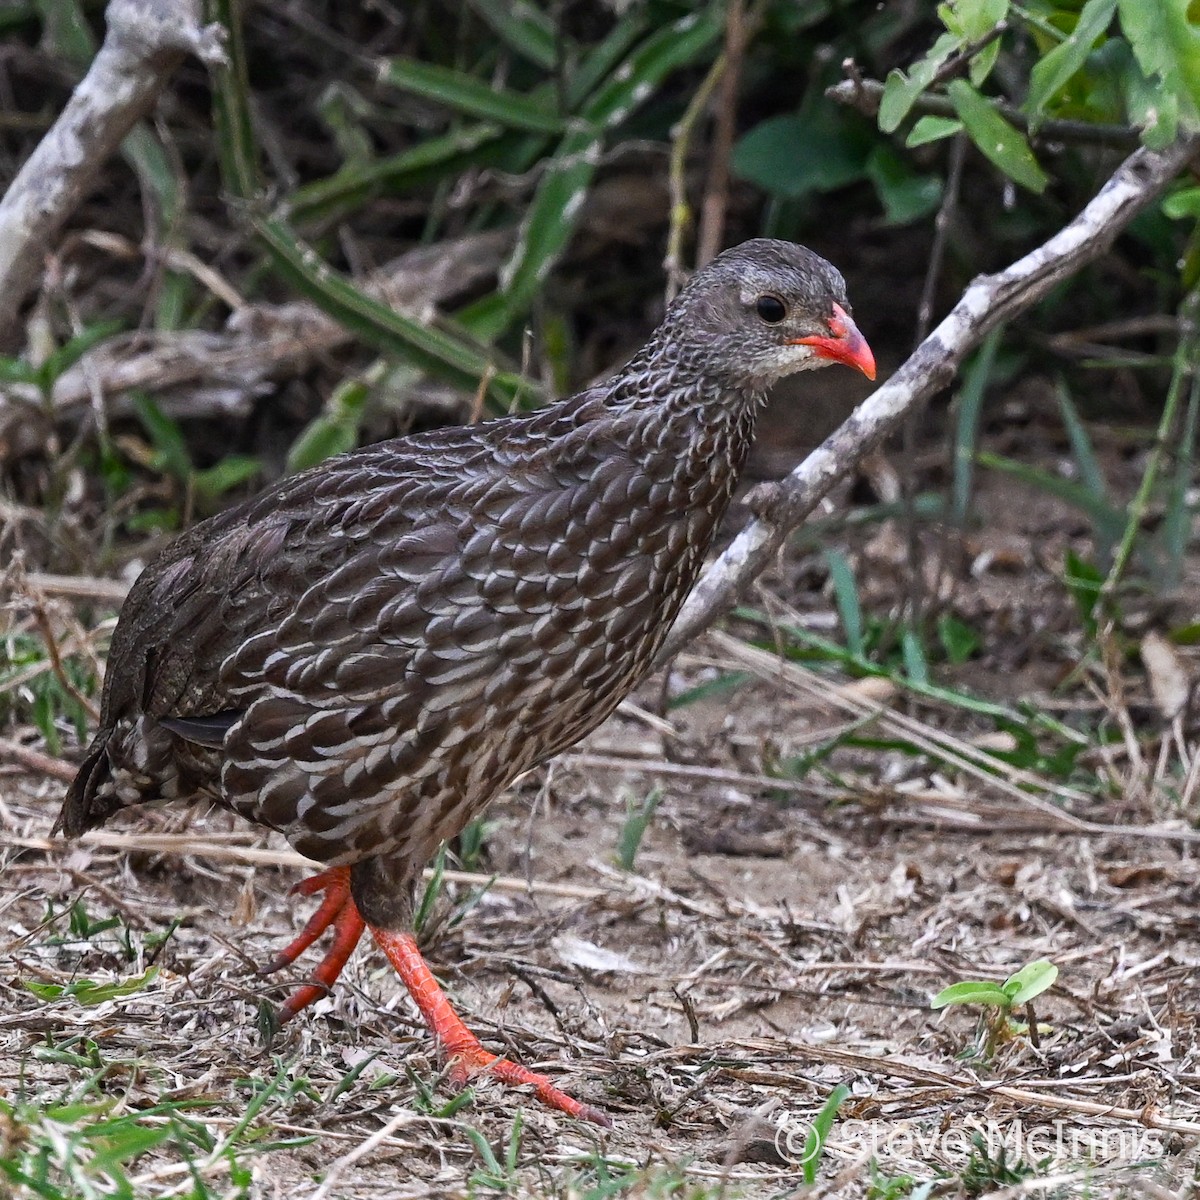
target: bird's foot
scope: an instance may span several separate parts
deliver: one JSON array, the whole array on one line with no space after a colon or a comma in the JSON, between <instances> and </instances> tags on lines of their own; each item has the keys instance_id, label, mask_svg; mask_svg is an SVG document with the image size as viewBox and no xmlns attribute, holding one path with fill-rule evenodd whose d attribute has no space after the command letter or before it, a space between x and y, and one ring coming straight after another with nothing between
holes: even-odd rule
<instances>
[{"instance_id":1,"label":"bird's foot","mask_svg":"<svg viewBox=\"0 0 1200 1200\"><path fill-rule=\"evenodd\" d=\"M477 1072L484 1071L509 1086L531 1086L544 1104L576 1118L605 1127L612 1126L609 1117L599 1109L575 1099L554 1086L548 1078L486 1050L454 1010L423 958L412 935L371 927L371 932L409 991L424 1019L446 1054L451 1082L460 1088Z\"/></svg>"},{"instance_id":2,"label":"bird's foot","mask_svg":"<svg viewBox=\"0 0 1200 1200\"><path fill-rule=\"evenodd\" d=\"M290 890L293 895L309 895L324 893L322 902L301 933L261 970L263 974L274 972L292 963L330 927L334 930L333 942L313 973L312 981L296 989L275 1016L281 1026L305 1007L328 994L361 937L365 925L350 894L350 868L334 867L301 881Z\"/></svg>"}]
</instances>

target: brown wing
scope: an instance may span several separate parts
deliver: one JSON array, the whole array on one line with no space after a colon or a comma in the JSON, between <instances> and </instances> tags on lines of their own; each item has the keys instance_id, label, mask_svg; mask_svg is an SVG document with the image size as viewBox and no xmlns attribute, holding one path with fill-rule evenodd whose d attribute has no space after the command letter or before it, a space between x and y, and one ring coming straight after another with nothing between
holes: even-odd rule
<instances>
[{"instance_id":1,"label":"brown wing","mask_svg":"<svg viewBox=\"0 0 1200 1200\"><path fill-rule=\"evenodd\" d=\"M420 843L439 840L421 810L478 802L559 744L603 717L616 651L650 624L655 602L644 584L651 564L636 553L637 521L614 519L613 510L635 511L650 483L617 448L584 429L573 439L574 411L560 409L555 417L505 425L502 437L487 425L386 444L328 464L189 532L147 568L128 598L113 645L100 731L133 727L144 740L144 713L177 736L221 749L216 761L223 798L247 816L285 831L306 852L329 858L331 846L376 845L409 832ZM517 745L498 744L515 729L526 734ZM387 831L378 828L379 810L391 807ZM94 789L104 774L92 769L86 786Z\"/></svg>"}]
</instances>

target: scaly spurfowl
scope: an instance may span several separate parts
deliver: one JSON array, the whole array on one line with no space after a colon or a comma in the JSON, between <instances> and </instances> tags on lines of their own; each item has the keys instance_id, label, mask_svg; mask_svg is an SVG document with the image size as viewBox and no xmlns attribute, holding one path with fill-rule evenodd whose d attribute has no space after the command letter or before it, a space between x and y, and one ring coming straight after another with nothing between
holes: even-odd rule
<instances>
[{"instance_id":1,"label":"scaly spurfowl","mask_svg":"<svg viewBox=\"0 0 1200 1200\"><path fill-rule=\"evenodd\" d=\"M98 729L66 798L58 824L71 836L101 824L123 807L159 798L206 797L284 835L298 851L326 866L294 891L324 896L313 918L270 967L291 963L332 926L332 943L309 985L300 987L280 1010L284 1021L327 992L368 927L446 1054L455 1083L482 1069L511 1085L531 1085L545 1104L605 1125L605 1114L564 1094L545 1077L486 1050L454 1011L420 955L411 930L414 885L425 862L517 776L573 744L600 724L644 676L697 575L745 461L765 389L784 376L831 363L846 363L874 378L874 357L850 315L842 276L822 258L795 244L759 238L725 252L696 274L644 347L607 382L533 412L386 441L332 459L188 530L151 561L128 594L112 641Z\"/></svg>"}]
</instances>

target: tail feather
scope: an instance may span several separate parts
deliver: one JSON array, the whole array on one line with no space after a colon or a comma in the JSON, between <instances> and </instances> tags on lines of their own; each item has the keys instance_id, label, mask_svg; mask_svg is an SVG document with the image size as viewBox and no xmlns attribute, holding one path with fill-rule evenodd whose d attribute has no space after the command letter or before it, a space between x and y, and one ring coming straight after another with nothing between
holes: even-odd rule
<instances>
[{"instance_id":1,"label":"tail feather","mask_svg":"<svg viewBox=\"0 0 1200 1200\"><path fill-rule=\"evenodd\" d=\"M121 805L113 782L108 751L109 730L101 730L96 736L87 751L75 778L69 786L53 831L75 836L104 823Z\"/></svg>"}]
</instances>

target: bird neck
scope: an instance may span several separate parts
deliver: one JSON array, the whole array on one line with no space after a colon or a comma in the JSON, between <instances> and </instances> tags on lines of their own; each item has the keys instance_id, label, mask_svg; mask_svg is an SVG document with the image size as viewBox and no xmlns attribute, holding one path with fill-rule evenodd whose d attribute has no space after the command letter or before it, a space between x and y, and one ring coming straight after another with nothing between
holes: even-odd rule
<instances>
[{"instance_id":1,"label":"bird neck","mask_svg":"<svg viewBox=\"0 0 1200 1200\"><path fill-rule=\"evenodd\" d=\"M750 448L757 412L766 397L760 391L732 386L702 370L679 354L676 344L647 347L614 378L603 400L605 409L629 430L631 446L648 467L651 461L675 475L700 480L728 479L731 491Z\"/></svg>"}]
</instances>

